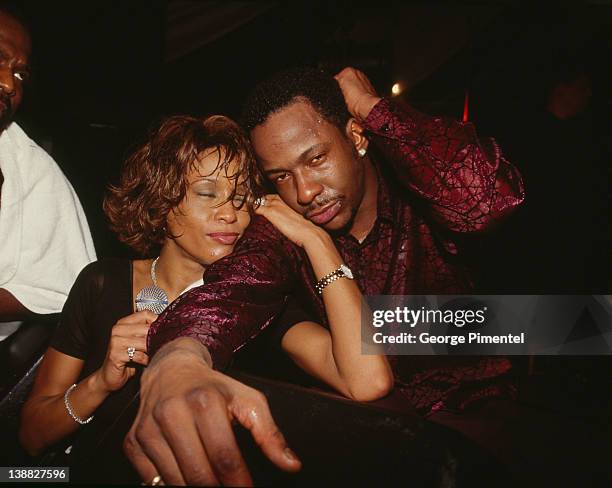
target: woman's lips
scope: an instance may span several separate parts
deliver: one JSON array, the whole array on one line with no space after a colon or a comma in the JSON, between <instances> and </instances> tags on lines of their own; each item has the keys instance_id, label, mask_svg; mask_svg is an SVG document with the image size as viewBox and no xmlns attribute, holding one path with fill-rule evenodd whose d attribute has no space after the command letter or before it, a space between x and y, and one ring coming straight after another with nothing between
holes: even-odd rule
<instances>
[{"instance_id":1,"label":"woman's lips","mask_svg":"<svg viewBox=\"0 0 612 488\"><path fill-rule=\"evenodd\" d=\"M341 201L337 199L337 201L323 208L323 210L309 216L308 218L313 222L318 225L323 225L327 223L333 219L337 215L341 209Z\"/></svg>"},{"instance_id":2,"label":"woman's lips","mask_svg":"<svg viewBox=\"0 0 612 488\"><path fill-rule=\"evenodd\" d=\"M239 233L211 233L207 235L214 240L222 244L227 245L233 245L239 237Z\"/></svg>"}]
</instances>

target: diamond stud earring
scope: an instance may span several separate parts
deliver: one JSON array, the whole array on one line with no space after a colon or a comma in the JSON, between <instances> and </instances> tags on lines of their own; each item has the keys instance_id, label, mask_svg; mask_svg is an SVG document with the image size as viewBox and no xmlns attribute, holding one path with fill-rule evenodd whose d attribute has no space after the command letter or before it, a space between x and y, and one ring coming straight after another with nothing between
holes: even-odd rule
<instances>
[{"instance_id":1,"label":"diamond stud earring","mask_svg":"<svg viewBox=\"0 0 612 488\"><path fill-rule=\"evenodd\" d=\"M358 150L358 153L360 157L364 157L366 153L366 149L364 148L362 148Z\"/></svg>"}]
</instances>

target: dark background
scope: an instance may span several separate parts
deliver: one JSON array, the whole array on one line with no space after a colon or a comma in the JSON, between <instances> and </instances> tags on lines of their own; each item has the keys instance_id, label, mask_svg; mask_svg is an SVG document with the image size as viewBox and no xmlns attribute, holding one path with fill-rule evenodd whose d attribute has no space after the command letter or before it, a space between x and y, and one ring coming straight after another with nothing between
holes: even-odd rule
<instances>
[{"instance_id":1,"label":"dark background","mask_svg":"<svg viewBox=\"0 0 612 488\"><path fill-rule=\"evenodd\" d=\"M282 67L303 63L321 66L333 72L349 64L366 71L381 94L389 96L394 82L403 88L396 101L411 104L427 112L462 118L465 96L469 91L469 116L481 135L495 135L508 158L524 173L528 196L524 207L497 232L466 243L466 256L479 274L480 290L504 293L611 293L610 167L610 112L612 108L612 7L604 1L546 2L541 7L518 1L458 2L404 2L380 0L358 8L353 1L246 2L157 0L106 1L22 0L17 5L30 25L34 42L34 75L17 119L29 135L51 153L75 187L87 214L99 257L130 255L108 229L100 206L106 186L117 178L124 158L162 116L178 113L239 115L241 104L252 85ZM590 431L610 432L610 355L584 358L567 357L537 358L535 369L554 373L535 383L520 401L538 406L554 404L556 409L579 419ZM591 77L593 95L588 109L571 124L560 127L543 112L545 94L555 76L576 63ZM567 448L585 458L593 452L569 437ZM590 318L585 315L583 327L590 330Z\"/></svg>"},{"instance_id":2,"label":"dark background","mask_svg":"<svg viewBox=\"0 0 612 488\"><path fill-rule=\"evenodd\" d=\"M522 221L516 218L503 230L469 247L484 290L506 292L609 291L609 185L610 179L609 112L612 107L610 64L612 57L612 8L604 2L564 2L538 7L511 1L458 3L374 1L370 7L356 7L353 2L233 2L161 0L118 2L91 0L85 2L24 0L18 4L33 33L35 74L17 118L29 134L52 154L78 192L89 220L99 256L130 255L107 228L100 204L107 184L117 178L123 159L153 124L165 115L178 113L239 115L241 103L253 84L282 67L303 63L321 66L333 72L348 64L360 68L371 77L380 93L390 96L393 83L399 82L403 90L397 101L410 103L427 112L461 118L465 94L468 90L470 117L481 135L495 135L511 161L527 176L531 166L547 165L546 174L563 173L565 180L549 198L526 178L528 195L545 195L548 200L564 202L551 229L539 230L541 217L527 206ZM562 66L579 60L593 82L593 99L579 124L596 143L578 139L573 148L592 147L594 151L573 160L566 149L553 151L559 136L549 132L539 139L536 114L552 75ZM533 243L551 240L539 248L542 254L567 238L573 247L562 249L544 269L534 266L543 256L531 253ZM573 184L576 174L585 175L578 189ZM582 221L590 223L586 229L576 230ZM536 151L524 141L542 146ZM585 194L597 196L586 204ZM550 286L564 280L558 290ZM538 281L541 275L549 276L546 282ZM567 221L568 214L580 215Z\"/></svg>"}]
</instances>

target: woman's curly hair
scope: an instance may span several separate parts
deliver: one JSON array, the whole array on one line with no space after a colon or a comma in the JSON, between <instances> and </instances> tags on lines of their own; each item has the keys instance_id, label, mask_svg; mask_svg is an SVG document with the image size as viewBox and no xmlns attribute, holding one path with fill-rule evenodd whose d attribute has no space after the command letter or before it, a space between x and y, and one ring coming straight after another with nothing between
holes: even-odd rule
<instances>
[{"instance_id":1,"label":"woman's curly hair","mask_svg":"<svg viewBox=\"0 0 612 488\"><path fill-rule=\"evenodd\" d=\"M188 188L188 175L192 169L196 168L203 151L210 149L216 149L219 159L215 172L222 169L235 185L230 198L233 202L238 188L245 189L246 202L250 210L253 200L264 193L262 177L257 167L250 144L244 132L237 123L225 116L215 115L203 119L184 115L167 117L158 127L150 132L148 140L127 159L122 170L118 185L111 185L103 203L103 207L111 228L117 235L119 240L132 248L142 257L150 257L158 253L166 238L173 238L166 229L167 216L172 210L176 209L185 196ZM232 162L236 162L236 170L232 173L229 168Z\"/></svg>"}]
</instances>

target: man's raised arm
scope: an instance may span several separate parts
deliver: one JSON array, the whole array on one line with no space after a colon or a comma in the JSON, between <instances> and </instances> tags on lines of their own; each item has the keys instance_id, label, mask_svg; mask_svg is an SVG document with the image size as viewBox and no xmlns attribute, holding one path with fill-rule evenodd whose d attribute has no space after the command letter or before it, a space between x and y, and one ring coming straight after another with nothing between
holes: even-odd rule
<instances>
[{"instance_id":1,"label":"man's raised arm","mask_svg":"<svg viewBox=\"0 0 612 488\"><path fill-rule=\"evenodd\" d=\"M524 200L524 187L519 171L504 158L496 142L491 138L478 139L473 125L441 117L432 117L421 113L409 107L402 107L378 96L364 74L352 68L347 68L336 76L350 111L374 137L375 142L395 171L402 184L428 202L432 217L447 228L457 232L475 232L485 230L514 209Z\"/></svg>"}]
</instances>

